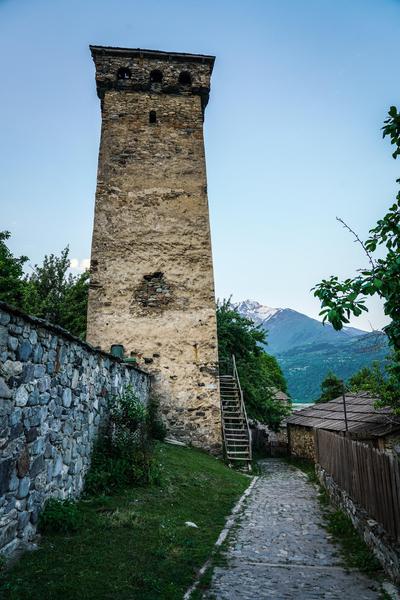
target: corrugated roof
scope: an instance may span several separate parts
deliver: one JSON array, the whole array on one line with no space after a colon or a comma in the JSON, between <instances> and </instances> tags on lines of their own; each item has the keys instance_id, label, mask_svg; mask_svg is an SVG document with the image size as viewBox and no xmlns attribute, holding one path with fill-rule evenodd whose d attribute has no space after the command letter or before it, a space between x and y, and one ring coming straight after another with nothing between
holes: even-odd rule
<instances>
[{"instance_id":1,"label":"corrugated roof","mask_svg":"<svg viewBox=\"0 0 400 600\"><path fill-rule=\"evenodd\" d=\"M389 408L375 409L374 405L378 399L365 392L355 394L346 394L345 399L346 403L347 429L351 433L359 435L382 436L400 429L400 417L394 416ZM344 415L343 398L341 396L327 403L319 403L298 411L286 419L288 424L327 430L345 432L346 426Z\"/></svg>"}]
</instances>

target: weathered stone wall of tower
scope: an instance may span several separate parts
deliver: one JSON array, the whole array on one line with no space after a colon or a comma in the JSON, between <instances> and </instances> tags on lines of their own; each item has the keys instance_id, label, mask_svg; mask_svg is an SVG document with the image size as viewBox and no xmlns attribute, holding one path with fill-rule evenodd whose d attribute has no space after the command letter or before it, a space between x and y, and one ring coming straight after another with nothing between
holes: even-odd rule
<instances>
[{"instance_id":1,"label":"weathered stone wall of tower","mask_svg":"<svg viewBox=\"0 0 400 600\"><path fill-rule=\"evenodd\" d=\"M217 381L217 345L215 303L207 194L203 131L203 111L207 100L212 61L176 59L175 55L112 54L112 49L97 51L93 49L99 95L102 100L102 125L91 264L91 284L88 315L88 342L107 350L115 343L122 343L127 354L142 355L147 368L154 375L153 392L158 398L170 434L183 441L217 452L221 450L221 430L219 393ZM178 85L178 78L181 71L190 72L192 85ZM150 82L150 73L156 69L162 73L162 82ZM120 68L128 69L128 77L118 80L117 74ZM155 111L155 123L150 122L150 111Z\"/></svg>"}]
</instances>

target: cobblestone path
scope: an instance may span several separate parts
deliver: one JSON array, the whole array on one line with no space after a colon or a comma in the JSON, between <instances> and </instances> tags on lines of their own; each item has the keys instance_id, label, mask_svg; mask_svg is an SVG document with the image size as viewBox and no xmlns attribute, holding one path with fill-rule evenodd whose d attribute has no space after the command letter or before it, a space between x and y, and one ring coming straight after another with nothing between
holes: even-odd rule
<instances>
[{"instance_id":1,"label":"cobblestone path","mask_svg":"<svg viewBox=\"0 0 400 600\"><path fill-rule=\"evenodd\" d=\"M263 474L256 483L246 503L238 528L230 537L226 566L215 568L208 598L236 600L280 599L312 600L317 599L366 600L379 599L378 586L360 573L355 571L348 572L343 568L337 547L329 541L329 535L322 526L323 519L315 487L309 484L303 473L290 467L278 458L261 462Z\"/></svg>"}]
</instances>

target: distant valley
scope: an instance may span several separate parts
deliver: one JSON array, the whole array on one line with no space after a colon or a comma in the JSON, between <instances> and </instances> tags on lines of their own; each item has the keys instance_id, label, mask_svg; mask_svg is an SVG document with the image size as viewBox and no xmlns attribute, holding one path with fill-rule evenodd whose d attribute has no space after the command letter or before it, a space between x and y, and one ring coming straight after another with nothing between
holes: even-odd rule
<instances>
[{"instance_id":1,"label":"distant valley","mask_svg":"<svg viewBox=\"0 0 400 600\"><path fill-rule=\"evenodd\" d=\"M235 305L239 312L267 331L268 343L265 350L276 357L284 373L292 399L297 402L313 402L319 395L321 382L330 369L343 379L347 379L362 367L370 365L374 360L382 361L388 353L387 338L382 332L365 332L349 326L338 332L329 324L324 325L319 321L291 309L270 308L252 300L246 300Z\"/></svg>"}]
</instances>

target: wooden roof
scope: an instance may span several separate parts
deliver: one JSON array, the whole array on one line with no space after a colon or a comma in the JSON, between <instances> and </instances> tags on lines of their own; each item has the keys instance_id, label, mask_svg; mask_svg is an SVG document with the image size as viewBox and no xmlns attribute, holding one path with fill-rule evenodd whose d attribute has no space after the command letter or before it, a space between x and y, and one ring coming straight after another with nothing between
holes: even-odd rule
<instances>
[{"instance_id":1,"label":"wooden roof","mask_svg":"<svg viewBox=\"0 0 400 600\"><path fill-rule=\"evenodd\" d=\"M274 398L277 400L287 402L289 401L289 398L287 394L280 390L276 389L276 392L274 389Z\"/></svg>"},{"instance_id":2,"label":"wooden roof","mask_svg":"<svg viewBox=\"0 0 400 600\"><path fill-rule=\"evenodd\" d=\"M347 431L354 435L383 436L400 429L400 416L394 416L389 408L375 409L374 405L378 399L365 392L354 394L347 393L345 397L347 420ZM287 424L340 432L346 432L346 425L344 416L343 397L341 396L329 402L315 404L308 408L297 411L287 418Z\"/></svg>"}]
</instances>

